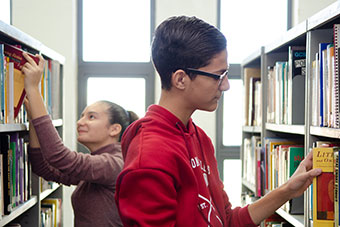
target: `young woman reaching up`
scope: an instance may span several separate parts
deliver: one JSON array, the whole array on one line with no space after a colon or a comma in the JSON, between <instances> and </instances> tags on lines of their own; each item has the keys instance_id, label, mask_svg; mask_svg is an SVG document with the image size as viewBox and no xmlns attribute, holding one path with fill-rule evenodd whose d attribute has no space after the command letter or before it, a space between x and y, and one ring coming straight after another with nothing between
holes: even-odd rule
<instances>
[{"instance_id":1,"label":"young woman reaching up","mask_svg":"<svg viewBox=\"0 0 340 227\"><path fill-rule=\"evenodd\" d=\"M39 84L44 66L44 59L39 55L40 60L38 66L27 54L23 54L27 61L22 70L25 75L25 88L27 96L26 106L30 117L30 143L29 156L31 163L33 172L49 181L53 181L67 185L78 185L72 195L72 203L75 217L74 224L79 227L94 226L122 226L116 206L114 198L116 185L116 179L123 166L123 161L121 151L120 140L123 133L130 123L138 118L136 114L132 112L128 112L120 106L114 103L107 101L98 101L86 107L82 113L77 123L78 141L89 149L90 154L79 153L72 151L66 147L52 123L50 116L48 114L39 90Z\"/></svg>"}]
</instances>

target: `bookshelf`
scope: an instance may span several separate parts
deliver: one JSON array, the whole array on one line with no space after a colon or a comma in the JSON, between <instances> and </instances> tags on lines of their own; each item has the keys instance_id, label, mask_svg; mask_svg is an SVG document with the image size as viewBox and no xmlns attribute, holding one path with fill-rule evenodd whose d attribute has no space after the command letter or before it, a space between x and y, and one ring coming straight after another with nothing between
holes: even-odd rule
<instances>
[{"instance_id":1,"label":"bookshelf","mask_svg":"<svg viewBox=\"0 0 340 227\"><path fill-rule=\"evenodd\" d=\"M295 139L303 145L305 156L309 151L315 142L321 140L326 140L340 142L340 134L339 129L332 126L326 127L321 127L313 123L313 118L315 118L315 101L312 96L315 93L313 77L314 70L313 63L316 55L319 51L319 43L326 43L333 42L333 24L340 24L340 2L337 1L302 22L288 31L278 39L269 44L259 48L259 50L251 54L242 62L241 67L242 79L244 80L245 68L258 68L261 72L262 111L261 120L262 124L256 126L249 124L243 126L243 140L241 152L242 170L249 160L245 160L247 156L244 141L254 136L260 136L261 140L261 145L265 145L265 138L280 138L288 140ZM271 70L279 60L289 62L289 46L304 46L306 50L305 67L305 79L304 86L299 95L304 96L304 122L296 124L289 124L283 115L278 122L275 114L278 109L274 109L275 113L270 112L272 107L270 106L272 102L271 97L273 93L268 87L272 84L270 78ZM295 215L291 214L287 209L280 208L276 212L293 226L313 226L313 221L311 215L311 210L310 187L304 194L304 203L303 214ZM259 199L262 195L257 192L259 184L264 183L260 181L254 184L245 179L245 173L242 173L242 195L247 194ZM270 177L270 173L265 173L263 176L265 183L263 190L264 195L271 190L265 187L270 179L266 181L266 177ZM281 108L282 114L291 114L288 107L284 113L285 106ZM259 173L255 173L251 176L257 178ZM246 107L245 111L249 111ZM294 106L292 110L294 113Z\"/></svg>"},{"instance_id":2,"label":"bookshelf","mask_svg":"<svg viewBox=\"0 0 340 227\"><path fill-rule=\"evenodd\" d=\"M56 66L58 76L56 80L51 79L51 88L58 91L57 95L58 97L56 101L51 104L53 123L62 138L63 125L62 114L62 98L63 66L65 62L65 58L58 53L47 47L39 41L18 29L1 21L0 22L0 43L3 43L13 45L20 45L24 50L34 54L41 53L46 60L55 62L55 68ZM21 202L7 215L0 215L0 226L5 226L11 223L18 223L22 226L33 226L31 227L41 226L41 201L46 198L58 198L62 199L63 195L63 190L61 185L54 183L50 183L47 189L42 189L42 179L30 171L30 195L27 201ZM0 135L5 135L13 133L17 133L21 139L22 137L25 143L29 141L28 132L29 124L25 120L19 123L11 124L0 123ZM51 71L51 75L55 75ZM56 86L52 85L54 82Z\"/></svg>"}]
</instances>

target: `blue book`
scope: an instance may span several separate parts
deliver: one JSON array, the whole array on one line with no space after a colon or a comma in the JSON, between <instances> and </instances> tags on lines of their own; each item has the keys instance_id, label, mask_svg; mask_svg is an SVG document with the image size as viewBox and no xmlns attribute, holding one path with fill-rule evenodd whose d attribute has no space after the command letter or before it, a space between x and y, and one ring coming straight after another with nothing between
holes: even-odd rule
<instances>
[{"instance_id":1,"label":"blue book","mask_svg":"<svg viewBox=\"0 0 340 227\"><path fill-rule=\"evenodd\" d=\"M323 76L323 60L324 62L322 51L326 49L327 49L327 45L331 43L319 43L319 65L320 85L320 122L321 120L320 125L322 128L324 125L324 94L325 90L324 92Z\"/></svg>"}]
</instances>

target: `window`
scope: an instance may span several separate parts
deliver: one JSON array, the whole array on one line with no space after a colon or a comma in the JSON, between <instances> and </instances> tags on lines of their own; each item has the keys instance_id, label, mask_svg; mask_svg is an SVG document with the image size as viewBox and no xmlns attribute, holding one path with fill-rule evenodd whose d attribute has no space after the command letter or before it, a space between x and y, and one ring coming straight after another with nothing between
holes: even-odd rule
<instances>
[{"instance_id":1,"label":"window","mask_svg":"<svg viewBox=\"0 0 340 227\"><path fill-rule=\"evenodd\" d=\"M11 24L11 0L0 0L0 6L1 4L0 11L0 20L8 24Z\"/></svg>"},{"instance_id":2,"label":"window","mask_svg":"<svg viewBox=\"0 0 340 227\"><path fill-rule=\"evenodd\" d=\"M230 85L230 89L224 93L223 104L223 123L224 121L223 128L223 146L240 146L242 141L241 138L242 138L243 108L243 102L240 102L240 100L243 100L243 82L239 79L230 79L229 81ZM238 96L240 98L234 98Z\"/></svg>"},{"instance_id":3,"label":"window","mask_svg":"<svg viewBox=\"0 0 340 227\"><path fill-rule=\"evenodd\" d=\"M82 18L83 24L83 31L82 35L83 39L83 61L116 62L150 62L150 43L151 25L150 20L151 16L150 11L151 11L150 0L90 0L83 0L83 14Z\"/></svg>"},{"instance_id":4,"label":"window","mask_svg":"<svg viewBox=\"0 0 340 227\"><path fill-rule=\"evenodd\" d=\"M150 48L152 35L154 28L154 0L78 0L78 32L79 36L78 47L78 116L87 105L98 100L108 100L116 103L128 110L132 110L141 117L145 114L147 106L154 103L154 70L150 58ZM78 146L79 151L84 151L84 147Z\"/></svg>"}]
</instances>

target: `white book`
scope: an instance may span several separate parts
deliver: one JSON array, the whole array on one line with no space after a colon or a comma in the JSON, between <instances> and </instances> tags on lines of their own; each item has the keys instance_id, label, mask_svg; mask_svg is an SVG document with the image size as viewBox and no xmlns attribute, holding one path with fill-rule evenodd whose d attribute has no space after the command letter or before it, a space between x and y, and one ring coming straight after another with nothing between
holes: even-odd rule
<instances>
[{"instance_id":1,"label":"white book","mask_svg":"<svg viewBox=\"0 0 340 227\"><path fill-rule=\"evenodd\" d=\"M8 112L7 119L7 123L12 124L14 123L14 64L13 62L9 62L8 65L8 73L7 94L8 100L7 104Z\"/></svg>"}]
</instances>

